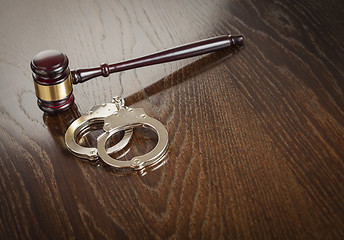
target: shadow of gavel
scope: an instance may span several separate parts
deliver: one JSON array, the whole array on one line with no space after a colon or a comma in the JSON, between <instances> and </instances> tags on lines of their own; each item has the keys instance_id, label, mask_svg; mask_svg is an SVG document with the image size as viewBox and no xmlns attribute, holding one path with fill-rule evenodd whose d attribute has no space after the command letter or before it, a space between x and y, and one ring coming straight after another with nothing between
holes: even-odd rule
<instances>
[{"instance_id":1,"label":"shadow of gavel","mask_svg":"<svg viewBox=\"0 0 344 240\"><path fill-rule=\"evenodd\" d=\"M33 72L34 85L37 98L37 103L40 109L47 113L54 114L68 109L73 105L74 101L73 90L72 85L84 82L93 78L101 76L107 77L109 74L146 66L169 62L205 54L235 45L243 44L243 36L238 36L224 35L192 43L166 50L142 57L109 65L105 63L97 67L84 69L70 70L68 66L69 61L66 55L56 50L48 50L38 53L31 62L31 68Z\"/></svg>"}]
</instances>

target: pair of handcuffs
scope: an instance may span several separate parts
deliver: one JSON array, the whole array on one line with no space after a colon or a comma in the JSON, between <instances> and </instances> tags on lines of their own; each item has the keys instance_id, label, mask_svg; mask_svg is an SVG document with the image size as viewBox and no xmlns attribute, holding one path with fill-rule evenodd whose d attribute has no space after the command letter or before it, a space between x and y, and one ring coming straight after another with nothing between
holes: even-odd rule
<instances>
[{"instance_id":1,"label":"pair of handcuffs","mask_svg":"<svg viewBox=\"0 0 344 240\"><path fill-rule=\"evenodd\" d=\"M70 125L65 134L65 142L67 147L71 153L78 157L90 160L91 161L96 161L99 157L107 164L116 168L130 168L136 170L140 170L144 168L156 165L163 160L167 150L168 144L168 132L162 123L146 114L142 108L130 108L125 106L124 99L119 97L114 97L111 103L106 103L92 107L90 111L77 119ZM158 141L156 146L149 152L143 155L134 157L129 161L122 161L118 159L112 158L109 154L118 152L125 148L130 141L133 133L133 128L142 126L152 129L158 135ZM106 131L97 138L97 148L91 147L83 147L77 143L76 138L86 129L95 124L103 124L103 130ZM111 147L106 149L106 144L110 137L119 132L124 130L124 135L120 142Z\"/></svg>"}]
</instances>

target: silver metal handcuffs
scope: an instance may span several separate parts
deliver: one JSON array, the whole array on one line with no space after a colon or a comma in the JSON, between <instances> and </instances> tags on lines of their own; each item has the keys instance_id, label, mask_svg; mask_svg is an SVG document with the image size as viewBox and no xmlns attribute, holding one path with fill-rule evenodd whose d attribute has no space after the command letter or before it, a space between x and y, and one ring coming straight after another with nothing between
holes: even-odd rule
<instances>
[{"instance_id":1,"label":"silver metal handcuffs","mask_svg":"<svg viewBox=\"0 0 344 240\"><path fill-rule=\"evenodd\" d=\"M77 119L70 125L65 134L65 142L67 147L75 156L93 161L94 160L98 159L98 152L97 148L80 146L76 141L77 136L85 129L91 125L103 123L105 118L117 112L120 108L124 107L124 101L122 98L114 97L112 103L105 103L101 105L94 106L89 112L82 116ZM126 128L124 135L120 142L106 150L107 153L114 153L119 151L125 147L128 143L133 133L132 128Z\"/></svg>"},{"instance_id":2,"label":"silver metal handcuffs","mask_svg":"<svg viewBox=\"0 0 344 240\"><path fill-rule=\"evenodd\" d=\"M146 167L153 166L157 164L162 160L163 160L168 146L168 133L166 129L162 123L155 119L147 115L142 108L125 108L123 107L113 114L110 115L104 119L104 123L103 128L106 132L98 137L97 142L98 154L103 161L108 164L114 167L119 168L131 168L135 170L140 170ZM152 151L143 155L134 157L129 161L122 161L113 158L108 155L108 152L105 148L107 140L114 134L120 131L124 130L131 129L139 126L148 127L155 131L158 137L158 141L157 144Z\"/></svg>"},{"instance_id":3,"label":"silver metal handcuffs","mask_svg":"<svg viewBox=\"0 0 344 240\"><path fill-rule=\"evenodd\" d=\"M72 153L78 157L84 158L93 161L100 157L103 161L111 166L118 168L131 168L135 170L141 170L147 167L152 167L162 162L165 157L168 145L168 132L162 123L146 114L142 108L131 108L125 107L124 99L119 97L114 97L112 102L94 106L89 112L75 120L69 127L65 134L65 142L67 147ZM158 138L157 144L152 151L143 155L134 157L129 161L122 161L111 157L107 154L115 153L127 146L132 136L134 128L139 126L151 128L157 134ZM103 125L104 133L97 138L97 148L87 147L80 146L76 141L77 136L86 129L92 125L102 123ZM105 147L109 138L120 131L124 131L124 135L121 141L115 145L107 149Z\"/></svg>"}]
</instances>

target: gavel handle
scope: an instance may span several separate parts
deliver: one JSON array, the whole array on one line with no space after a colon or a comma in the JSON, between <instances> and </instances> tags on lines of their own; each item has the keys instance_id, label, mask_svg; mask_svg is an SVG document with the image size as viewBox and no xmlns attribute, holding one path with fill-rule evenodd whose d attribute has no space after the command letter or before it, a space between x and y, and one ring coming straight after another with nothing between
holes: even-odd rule
<instances>
[{"instance_id":1,"label":"gavel handle","mask_svg":"<svg viewBox=\"0 0 344 240\"><path fill-rule=\"evenodd\" d=\"M116 63L109 65L105 63L98 67L91 68L85 69L79 69L71 71L72 76L73 80L73 84L81 83L93 78L101 76L107 77L109 74L136 68L157 64L183 59L200 55L216 51L243 42L243 36L238 36L225 35L203 40L173 48L149 55L142 57L122 62Z\"/></svg>"}]
</instances>

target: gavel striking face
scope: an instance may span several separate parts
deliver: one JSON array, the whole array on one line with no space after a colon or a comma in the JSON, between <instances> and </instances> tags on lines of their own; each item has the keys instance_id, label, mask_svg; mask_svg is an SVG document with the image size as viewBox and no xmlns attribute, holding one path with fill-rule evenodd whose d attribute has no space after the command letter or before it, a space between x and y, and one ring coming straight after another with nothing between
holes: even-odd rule
<instances>
[{"instance_id":1,"label":"gavel striking face","mask_svg":"<svg viewBox=\"0 0 344 240\"><path fill-rule=\"evenodd\" d=\"M243 43L243 36L237 36L225 35L196 42L135 59L109 65L104 63L98 67L83 69L79 69L71 71L68 66L69 61L66 55L56 50L48 50L38 53L31 62L31 68L33 72L33 76L38 105L43 112L51 113L55 113L69 109L74 104L74 97L72 91L72 85L83 82L96 77L101 76L107 77L112 73L162 63L173 61L196 56L208 53L235 45Z\"/></svg>"}]
</instances>

